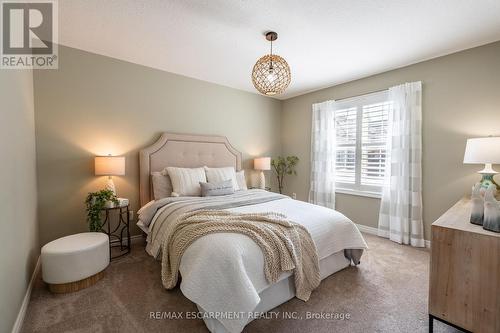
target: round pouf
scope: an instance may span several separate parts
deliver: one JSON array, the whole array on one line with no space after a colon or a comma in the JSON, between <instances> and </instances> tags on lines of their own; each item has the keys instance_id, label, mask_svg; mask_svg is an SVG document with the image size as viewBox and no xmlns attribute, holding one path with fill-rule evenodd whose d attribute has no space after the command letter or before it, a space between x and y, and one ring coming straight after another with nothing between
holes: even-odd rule
<instances>
[{"instance_id":1,"label":"round pouf","mask_svg":"<svg viewBox=\"0 0 500 333\"><path fill-rule=\"evenodd\" d=\"M88 232L68 236L60 238L49 243L42 247L41 252L42 276L44 281L48 284L51 291L57 293L65 293L79 290L90 286L94 284L103 277L105 268L109 265L110 258L109 251L109 239L106 234L98 232Z\"/></svg>"}]
</instances>

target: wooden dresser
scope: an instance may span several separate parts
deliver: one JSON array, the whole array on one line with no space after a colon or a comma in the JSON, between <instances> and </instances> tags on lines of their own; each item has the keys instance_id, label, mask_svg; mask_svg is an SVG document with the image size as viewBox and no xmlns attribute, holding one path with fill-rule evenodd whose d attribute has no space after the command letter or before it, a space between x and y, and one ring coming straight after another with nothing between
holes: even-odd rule
<instances>
[{"instance_id":1,"label":"wooden dresser","mask_svg":"<svg viewBox=\"0 0 500 333\"><path fill-rule=\"evenodd\" d=\"M474 225L469 222L471 207L471 203L467 197L458 202L437 220L432 225L429 301L429 332L433 331L433 320L436 319L466 331L481 333L500 333L500 234L484 230L481 226Z\"/></svg>"}]
</instances>

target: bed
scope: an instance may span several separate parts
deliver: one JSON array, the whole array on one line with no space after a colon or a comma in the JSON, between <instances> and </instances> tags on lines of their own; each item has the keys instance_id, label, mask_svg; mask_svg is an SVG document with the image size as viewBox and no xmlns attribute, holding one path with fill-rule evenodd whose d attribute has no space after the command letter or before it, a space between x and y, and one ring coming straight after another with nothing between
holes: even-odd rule
<instances>
[{"instance_id":1,"label":"bed","mask_svg":"<svg viewBox=\"0 0 500 333\"><path fill-rule=\"evenodd\" d=\"M288 272L283 273L275 284L270 284L265 280L263 272L263 256L259 247L248 236L232 233L216 233L201 237L191 244L182 257L179 271L182 278L180 288L184 295L196 304L207 327L213 333L241 332L246 324L262 313L270 310L294 297L295 293L293 275ZM244 204L224 207L229 211L241 213L268 212L284 213L289 219L304 225L311 235L318 250L321 280L353 263L357 264L363 250L367 248L365 241L353 222L340 213L333 210L285 197L279 197L269 201L263 200L254 204ZM221 167L233 166L237 171L241 170L242 156L223 136L192 135L169 133L163 133L158 141L140 151L140 195L141 207L153 201L151 178L150 173L160 171L169 166L193 168L202 166ZM158 209L147 228L141 220L137 224L147 235L148 244L147 251L155 257L157 253L151 250L151 238L154 237L156 219L160 219L162 210ZM220 205L221 200L236 202L243 197L266 197L260 190L249 190L232 195L235 197L212 199ZM203 198L179 198L174 201L187 205L191 202L205 202Z\"/></svg>"}]
</instances>

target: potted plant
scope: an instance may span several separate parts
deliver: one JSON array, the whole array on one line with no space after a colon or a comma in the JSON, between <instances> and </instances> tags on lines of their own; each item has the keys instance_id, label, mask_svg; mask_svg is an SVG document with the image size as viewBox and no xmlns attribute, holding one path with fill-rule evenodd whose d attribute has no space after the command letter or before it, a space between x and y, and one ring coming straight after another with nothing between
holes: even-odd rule
<instances>
[{"instance_id":1,"label":"potted plant","mask_svg":"<svg viewBox=\"0 0 500 333\"><path fill-rule=\"evenodd\" d=\"M279 193L282 193L283 189L284 179L285 175L297 175L295 168L299 161L299 158L296 156L289 156L285 157L279 156L271 161L271 165L277 177Z\"/></svg>"},{"instance_id":2,"label":"potted plant","mask_svg":"<svg viewBox=\"0 0 500 333\"><path fill-rule=\"evenodd\" d=\"M87 214L87 221L89 224L89 231L94 232L102 231L101 230L102 227L100 214L103 208L110 208L114 206L119 204L116 196L113 191L108 189L104 189L97 192L92 192L88 193L85 201Z\"/></svg>"}]
</instances>

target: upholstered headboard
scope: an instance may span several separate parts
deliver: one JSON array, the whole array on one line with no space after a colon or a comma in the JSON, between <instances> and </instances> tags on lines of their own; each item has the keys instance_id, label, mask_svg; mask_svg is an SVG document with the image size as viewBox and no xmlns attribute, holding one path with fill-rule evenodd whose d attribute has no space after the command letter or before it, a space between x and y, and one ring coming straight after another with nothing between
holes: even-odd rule
<instances>
[{"instance_id":1,"label":"upholstered headboard","mask_svg":"<svg viewBox=\"0 0 500 333\"><path fill-rule=\"evenodd\" d=\"M141 150L139 154L140 174L140 202L142 206L153 199L150 173L157 171L162 171L166 166L181 167L189 167L189 168L206 166L211 167L217 167L234 166L237 171L241 169L241 153L234 148L224 136L198 135L167 133L163 133L159 139L153 144Z\"/></svg>"}]
</instances>

